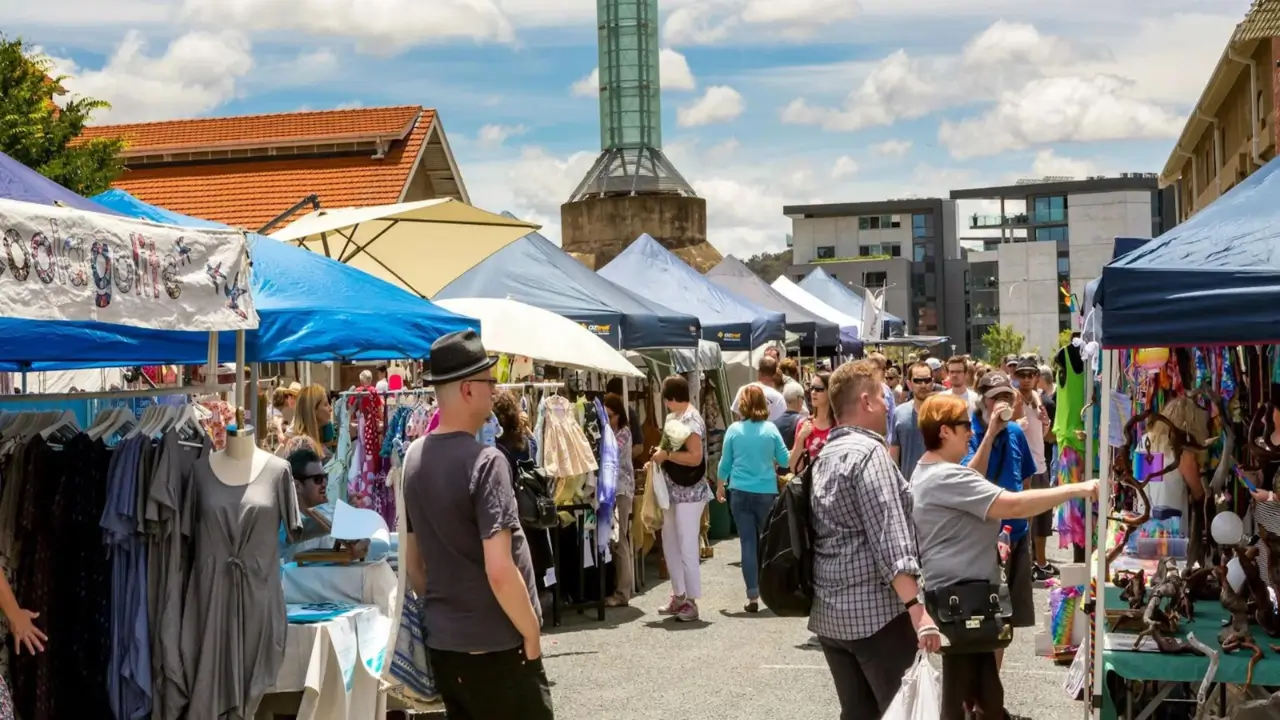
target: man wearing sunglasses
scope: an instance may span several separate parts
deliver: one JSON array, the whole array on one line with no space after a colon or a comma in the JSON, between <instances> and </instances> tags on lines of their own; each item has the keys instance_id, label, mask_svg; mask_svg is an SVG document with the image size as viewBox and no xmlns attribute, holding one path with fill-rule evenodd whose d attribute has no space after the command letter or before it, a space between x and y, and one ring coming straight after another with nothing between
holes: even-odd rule
<instances>
[{"instance_id":1,"label":"man wearing sunglasses","mask_svg":"<svg viewBox=\"0 0 1280 720\"><path fill-rule=\"evenodd\" d=\"M327 477L320 456L308 446L292 451L287 458L296 487L299 506L303 513L325 527L330 528L332 524L333 506L327 502ZM282 528L280 543L282 562L293 562L296 554L307 550L330 549L334 548L334 539L327 534L288 545Z\"/></svg>"},{"instance_id":2,"label":"man wearing sunglasses","mask_svg":"<svg viewBox=\"0 0 1280 720\"><path fill-rule=\"evenodd\" d=\"M893 410L891 439L889 448L891 456L898 464L904 478L909 481L917 463L925 451L924 438L918 426L918 411L923 402L935 392L935 386L932 368L925 362L917 362L907 367L906 372L912 401L898 406Z\"/></svg>"}]
</instances>

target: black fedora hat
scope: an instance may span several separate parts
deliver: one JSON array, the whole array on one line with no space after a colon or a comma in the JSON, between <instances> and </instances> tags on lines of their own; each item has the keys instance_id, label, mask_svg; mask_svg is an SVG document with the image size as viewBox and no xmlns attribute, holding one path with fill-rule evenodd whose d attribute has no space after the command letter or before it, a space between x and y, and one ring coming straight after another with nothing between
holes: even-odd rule
<instances>
[{"instance_id":1,"label":"black fedora hat","mask_svg":"<svg viewBox=\"0 0 1280 720\"><path fill-rule=\"evenodd\" d=\"M433 342L429 359L430 369L425 381L430 384L441 384L458 381L490 368L497 363L498 359L488 357L478 332L468 329L447 334Z\"/></svg>"}]
</instances>

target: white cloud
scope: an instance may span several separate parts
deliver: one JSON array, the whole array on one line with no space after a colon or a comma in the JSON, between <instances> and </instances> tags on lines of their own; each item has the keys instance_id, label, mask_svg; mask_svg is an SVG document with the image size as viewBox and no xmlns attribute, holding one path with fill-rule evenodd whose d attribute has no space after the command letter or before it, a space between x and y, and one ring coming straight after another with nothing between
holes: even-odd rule
<instances>
[{"instance_id":1,"label":"white cloud","mask_svg":"<svg viewBox=\"0 0 1280 720\"><path fill-rule=\"evenodd\" d=\"M739 34L743 28L759 28L792 40L806 38L821 28L852 18L858 14L860 6L858 0L789 0L782 2L775 0L700 0L677 6L669 12L662 30L665 41L675 45L702 45L719 43Z\"/></svg>"},{"instance_id":2,"label":"white cloud","mask_svg":"<svg viewBox=\"0 0 1280 720\"><path fill-rule=\"evenodd\" d=\"M691 91L697 88L696 80L684 55L670 48L663 48L659 55L659 68L661 87L664 92L677 91ZM588 74L571 85L571 94L576 97L598 98L600 85L599 68L597 67Z\"/></svg>"},{"instance_id":3,"label":"white cloud","mask_svg":"<svg viewBox=\"0 0 1280 720\"><path fill-rule=\"evenodd\" d=\"M1043 78L1031 82L1020 90L1006 92L994 107L975 118L955 123L944 121L939 128L939 139L956 159L994 155L1006 151L1059 142L1087 142L1132 139L1161 139L1177 137L1185 123L1182 115L1157 105L1132 98L1130 82L1108 76L1097 76L1090 78L1068 77Z\"/></svg>"},{"instance_id":4,"label":"white cloud","mask_svg":"<svg viewBox=\"0 0 1280 720\"><path fill-rule=\"evenodd\" d=\"M253 67L250 42L237 32L225 31L220 33L191 32L174 39L161 55L147 55L147 43L138 32L130 32L100 69L80 68L73 61L53 58L58 71L71 76L64 84L71 94L107 100L113 107L94 116L97 122L121 123L192 117L209 111L236 97L238 86Z\"/></svg>"},{"instance_id":5,"label":"white cloud","mask_svg":"<svg viewBox=\"0 0 1280 720\"><path fill-rule=\"evenodd\" d=\"M355 39L362 50L374 54L392 54L410 47L451 40L510 43L515 40L515 31L509 19L492 0L433 0L426 2L411 0L379 0L375 2L354 2L350 0L183 0L182 13L186 20L213 27L235 27L247 32L296 33L320 37L338 37Z\"/></svg>"},{"instance_id":6,"label":"white cloud","mask_svg":"<svg viewBox=\"0 0 1280 720\"><path fill-rule=\"evenodd\" d=\"M493 124L488 124L481 127L478 132L477 139L481 146L488 148L494 148L502 145L510 138L523 135L528 132L528 128L523 125L510 126Z\"/></svg>"},{"instance_id":7,"label":"white cloud","mask_svg":"<svg viewBox=\"0 0 1280 720\"><path fill-rule=\"evenodd\" d=\"M841 156L836 161L831 171L831 177L836 180L856 175L859 169L858 165L853 159L848 156Z\"/></svg>"},{"instance_id":8,"label":"white cloud","mask_svg":"<svg viewBox=\"0 0 1280 720\"><path fill-rule=\"evenodd\" d=\"M599 96L600 80L598 66L588 74L574 83L570 88L572 96L587 98L595 98Z\"/></svg>"},{"instance_id":9,"label":"white cloud","mask_svg":"<svg viewBox=\"0 0 1280 720\"><path fill-rule=\"evenodd\" d=\"M870 146L873 154L886 157L903 157L913 148L913 142L909 140L896 140L892 139Z\"/></svg>"},{"instance_id":10,"label":"white cloud","mask_svg":"<svg viewBox=\"0 0 1280 720\"><path fill-rule=\"evenodd\" d=\"M1093 161L1071 158L1057 155L1053 149L1044 149L1037 152L1031 168L1031 177L1035 178L1052 177L1069 177L1081 179L1100 173L1097 166Z\"/></svg>"},{"instance_id":11,"label":"white cloud","mask_svg":"<svg viewBox=\"0 0 1280 720\"><path fill-rule=\"evenodd\" d=\"M702 97L691 103L679 108L677 115L678 122L681 127L694 127L729 122L739 117L745 111L745 102L739 91L727 86L710 86Z\"/></svg>"}]
</instances>

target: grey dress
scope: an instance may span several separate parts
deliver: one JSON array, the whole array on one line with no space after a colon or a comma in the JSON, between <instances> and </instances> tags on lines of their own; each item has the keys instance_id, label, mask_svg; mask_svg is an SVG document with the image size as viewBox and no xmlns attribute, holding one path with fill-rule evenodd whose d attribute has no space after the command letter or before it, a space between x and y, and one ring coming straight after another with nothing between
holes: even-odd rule
<instances>
[{"instance_id":1,"label":"grey dress","mask_svg":"<svg viewBox=\"0 0 1280 720\"><path fill-rule=\"evenodd\" d=\"M287 626L286 610L280 574L279 531L282 525L291 539L303 536L299 506L288 463L273 456L254 480L246 486L229 486L218 479L205 456L195 462L189 491L193 496L189 507L195 532L191 576L186 588L180 652L189 694L189 720L245 720L253 717L266 690L274 684L284 655Z\"/></svg>"}]
</instances>

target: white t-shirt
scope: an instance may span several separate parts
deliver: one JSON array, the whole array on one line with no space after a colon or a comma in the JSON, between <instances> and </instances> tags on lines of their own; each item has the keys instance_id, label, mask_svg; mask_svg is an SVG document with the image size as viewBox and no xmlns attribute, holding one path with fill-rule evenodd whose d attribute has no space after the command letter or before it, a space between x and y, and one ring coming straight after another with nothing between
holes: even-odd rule
<instances>
[{"instance_id":1,"label":"white t-shirt","mask_svg":"<svg viewBox=\"0 0 1280 720\"><path fill-rule=\"evenodd\" d=\"M757 386L763 390L769 410L769 420L774 421L781 417L786 411L786 403L783 395L772 387L757 381L744 386L737 392L732 404L732 411L736 417L740 417L737 412L743 390L746 386Z\"/></svg>"},{"instance_id":2,"label":"white t-shirt","mask_svg":"<svg viewBox=\"0 0 1280 720\"><path fill-rule=\"evenodd\" d=\"M376 391L380 393L384 393L389 391L389 384L387 379L378 380L375 386Z\"/></svg>"},{"instance_id":3,"label":"white t-shirt","mask_svg":"<svg viewBox=\"0 0 1280 720\"><path fill-rule=\"evenodd\" d=\"M1018 423L1022 429L1032 453L1037 474L1047 473L1047 467L1044 449L1044 426L1040 421L1037 408L1024 401L1024 417Z\"/></svg>"},{"instance_id":4,"label":"white t-shirt","mask_svg":"<svg viewBox=\"0 0 1280 720\"><path fill-rule=\"evenodd\" d=\"M978 409L980 399L976 391L970 388L966 388L964 393L958 393L954 387L949 391L959 397L964 397L969 405L969 410L971 415L976 413Z\"/></svg>"}]
</instances>

